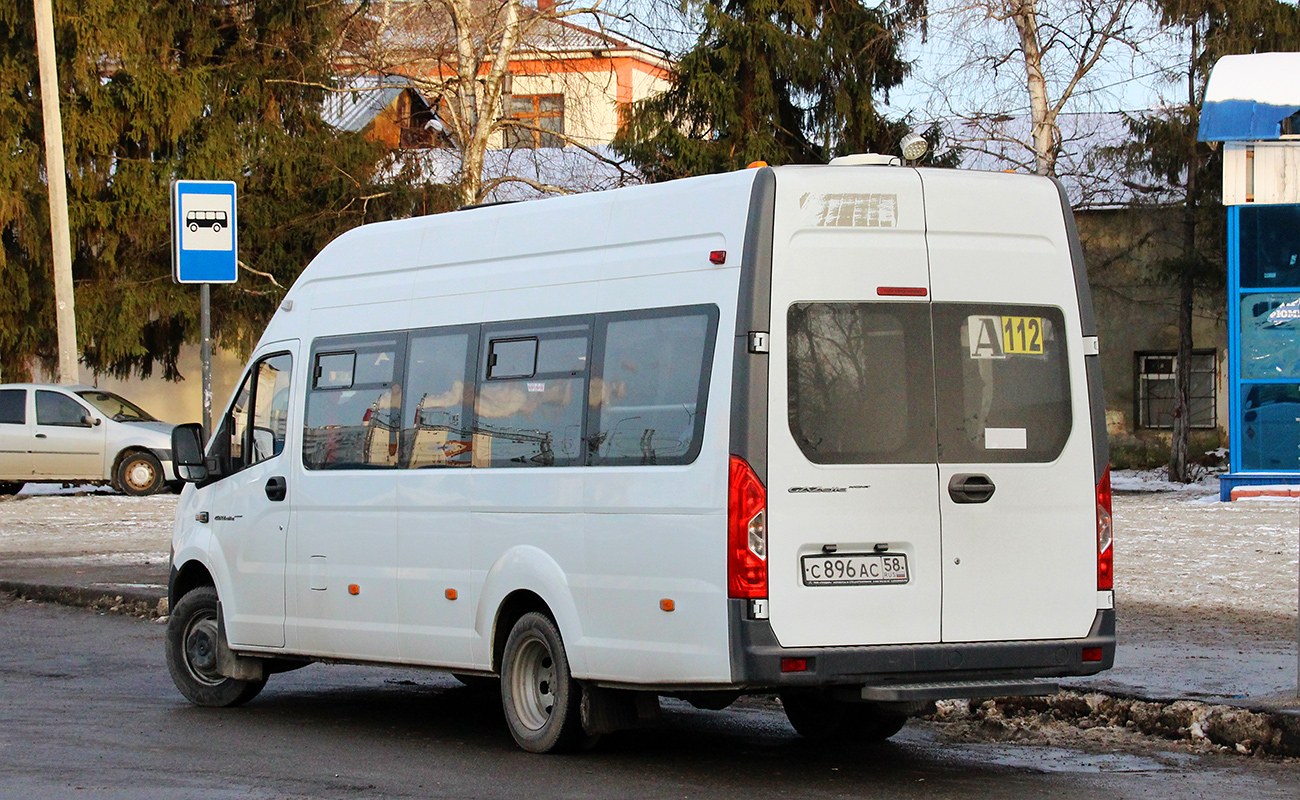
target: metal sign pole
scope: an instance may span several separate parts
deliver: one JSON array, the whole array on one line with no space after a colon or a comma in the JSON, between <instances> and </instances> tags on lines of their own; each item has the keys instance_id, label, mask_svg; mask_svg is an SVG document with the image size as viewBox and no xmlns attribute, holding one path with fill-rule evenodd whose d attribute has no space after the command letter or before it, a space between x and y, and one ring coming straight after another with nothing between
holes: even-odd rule
<instances>
[{"instance_id":1,"label":"metal sign pole","mask_svg":"<svg viewBox=\"0 0 1300 800\"><path fill-rule=\"evenodd\" d=\"M210 288L210 283L201 283L200 287L201 291L201 344L203 427L205 441L212 435L212 402L211 343Z\"/></svg>"}]
</instances>

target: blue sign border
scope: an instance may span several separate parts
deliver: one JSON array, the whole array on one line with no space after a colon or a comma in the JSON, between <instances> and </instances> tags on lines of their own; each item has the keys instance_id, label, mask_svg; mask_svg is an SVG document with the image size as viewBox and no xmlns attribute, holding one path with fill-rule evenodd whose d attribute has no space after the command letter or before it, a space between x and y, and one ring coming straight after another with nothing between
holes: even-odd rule
<instances>
[{"instance_id":1,"label":"blue sign border","mask_svg":"<svg viewBox=\"0 0 1300 800\"><path fill-rule=\"evenodd\" d=\"M235 182L229 181L176 180L172 183L171 195L173 278L179 284L226 283L236 283L238 276L238 211ZM231 198L232 215L231 228L233 248L229 251L189 251L181 249L181 196L197 194L227 195Z\"/></svg>"}]
</instances>

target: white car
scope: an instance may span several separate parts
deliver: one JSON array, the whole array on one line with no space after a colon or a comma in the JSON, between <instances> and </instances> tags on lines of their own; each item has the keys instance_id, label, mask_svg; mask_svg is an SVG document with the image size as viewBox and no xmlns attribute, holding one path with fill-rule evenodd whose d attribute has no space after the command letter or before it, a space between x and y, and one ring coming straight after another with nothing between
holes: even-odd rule
<instances>
[{"instance_id":1,"label":"white car","mask_svg":"<svg viewBox=\"0 0 1300 800\"><path fill-rule=\"evenodd\" d=\"M16 493L27 482L106 482L127 495L148 495L159 491L176 478L172 464L171 443L172 424L162 422L118 395L85 385L0 384L0 495Z\"/></svg>"}]
</instances>

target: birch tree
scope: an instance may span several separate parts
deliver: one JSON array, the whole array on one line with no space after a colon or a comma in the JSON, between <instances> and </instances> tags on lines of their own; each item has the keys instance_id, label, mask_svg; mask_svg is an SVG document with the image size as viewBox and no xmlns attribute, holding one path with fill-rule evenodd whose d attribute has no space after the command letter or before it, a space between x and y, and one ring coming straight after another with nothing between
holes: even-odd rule
<instances>
[{"instance_id":1,"label":"birch tree","mask_svg":"<svg viewBox=\"0 0 1300 800\"><path fill-rule=\"evenodd\" d=\"M1058 162L1069 141L1069 132L1062 129L1061 116L1071 110L1093 110L1112 104L1116 86L1153 70L1143 56L1143 47L1160 33L1143 0L956 0L949 5L933 8L929 20L931 41L943 41L955 48L929 65L927 80L932 90L930 113L941 118L962 120L956 135L962 147L990 154L1005 161L1008 168L1025 168L1041 175L1058 175ZM1028 126L1007 126L1007 121L1027 116Z\"/></svg>"},{"instance_id":2,"label":"birch tree","mask_svg":"<svg viewBox=\"0 0 1300 800\"><path fill-rule=\"evenodd\" d=\"M592 159L610 159L573 138L511 117L504 108L513 58L546 59L548 40L574 29L565 25L571 18L600 19L607 13L599 0L591 4L542 0L537 7L523 5L521 0L380 0L359 3L342 23L337 61L345 71L357 74L399 74L412 81L435 108L441 130L458 156L456 187L461 204L480 203L493 188L507 181L525 182L540 191L564 192L566 187L547 185L524 175L484 175L487 152L500 144L503 130L528 130L564 139L565 144L585 149Z\"/></svg>"}]
</instances>

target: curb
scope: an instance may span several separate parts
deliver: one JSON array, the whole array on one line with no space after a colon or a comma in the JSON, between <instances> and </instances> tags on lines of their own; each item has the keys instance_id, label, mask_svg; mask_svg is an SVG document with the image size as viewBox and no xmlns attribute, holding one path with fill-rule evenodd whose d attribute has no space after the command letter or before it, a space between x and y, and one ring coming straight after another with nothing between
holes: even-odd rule
<instances>
[{"instance_id":1,"label":"curb","mask_svg":"<svg viewBox=\"0 0 1300 800\"><path fill-rule=\"evenodd\" d=\"M107 610L133 614L139 616L161 616L166 614L168 605L165 593L145 591L125 588L115 588L100 589L76 586L39 584L15 581L0 580L0 592L9 593L20 599Z\"/></svg>"}]
</instances>

